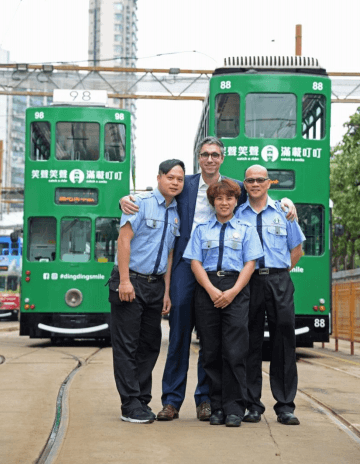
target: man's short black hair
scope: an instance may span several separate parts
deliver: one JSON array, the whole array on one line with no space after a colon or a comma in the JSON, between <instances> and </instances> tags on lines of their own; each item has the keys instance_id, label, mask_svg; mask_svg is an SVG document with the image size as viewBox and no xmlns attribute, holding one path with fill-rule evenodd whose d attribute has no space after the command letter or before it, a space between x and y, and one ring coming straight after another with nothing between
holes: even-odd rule
<instances>
[{"instance_id":1,"label":"man's short black hair","mask_svg":"<svg viewBox=\"0 0 360 464\"><path fill-rule=\"evenodd\" d=\"M166 174L174 167L178 165L183 169L185 175L185 166L183 162L181 160L177 159L168 159L170 160L166 160L160 163L159 168L159 174Z\"/></svg>"}]
</instances>

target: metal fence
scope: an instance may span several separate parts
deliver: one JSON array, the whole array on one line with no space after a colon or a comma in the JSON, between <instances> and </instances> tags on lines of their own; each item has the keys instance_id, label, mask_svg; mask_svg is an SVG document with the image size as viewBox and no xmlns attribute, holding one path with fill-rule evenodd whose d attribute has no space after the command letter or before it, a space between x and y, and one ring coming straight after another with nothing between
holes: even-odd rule
<instances>
[{"instance_id":1,"label":"metal fence","mask_svg":"<svg viewBox=\"0 0 360 464\"><path fill-rule=\"evenodd\" d=\"M338 340L345 340L350 342L350 346L351 354L354 355L354 342L360 342L360 268L353 270L333 273L332 294L332 320L333 328L332 335L335 340L335 348L338 352Z\"/></svg>"}]
</instances>

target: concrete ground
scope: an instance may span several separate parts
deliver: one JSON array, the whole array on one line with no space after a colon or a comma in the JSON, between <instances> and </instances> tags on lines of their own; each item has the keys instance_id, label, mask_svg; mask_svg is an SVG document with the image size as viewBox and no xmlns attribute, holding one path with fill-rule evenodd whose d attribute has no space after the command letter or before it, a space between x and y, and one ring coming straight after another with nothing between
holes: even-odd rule
<instances>
[{"instance_id":1,"label":"concrete ground","mask_svg":"<svg viewBox=\"0 0 360 464\"><path fill-rule=\"evenodd\" d=\"M170 422L157 422L145 425L127 423L120 421L120 403L113 378L111 347L102 349L86 346L75 346L53 347L45 341L30 341L26 338L17 337L16 332L8 333L0 332L0 354L6 358L6 362L0 366L0 464L28 464L36 462L50 432L54 420L56 399L61 383L76 365L78 359L85 363L71 381L66 399L69 408L65 420L66 426L61 443L51 461L57 464L98 464L123 463L138 464L150 461L167 464L195 462L200 464L239 463L350 464L360 462L360 441L356 441L322 410L300 393L296 399L296 413L301 422L301 426L285 426L277 423L268 378L264 374L263 400L267 409L259 424L244 424L239 428L227 428L223 426L210 426L208 422L199 422L196 418L193 394L196 384L196 367L198 344L192 344L186 399L180 412L180 419ZM340 400L343 391L350 381L342 384L335 371L328 369L326 379L321 367L299 364L299 388L305 389L314 386L314 390L323 390L324 397L329 386L336 386ZM156 414L161 408L161 380L167 352L167 322L163 321L163 340L161 353L153 375L153 398L151 406ZM349 344L340 343L342 355L360 366L359 346L354 357L349 358ZM347 407L360 412L360 399L355 396ZM323 353L332 353L331 345ZM268 370L268 363L264 363L264 371Z\"/></svg>"}]
</instances>

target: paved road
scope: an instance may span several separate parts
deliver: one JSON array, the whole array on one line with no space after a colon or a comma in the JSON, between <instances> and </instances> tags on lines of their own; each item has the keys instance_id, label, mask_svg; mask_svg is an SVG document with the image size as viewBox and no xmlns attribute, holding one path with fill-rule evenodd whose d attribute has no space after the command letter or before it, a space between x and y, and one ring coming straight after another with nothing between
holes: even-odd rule
<instances>
[{"instance_id":1,"label":"paved road","mask_svg":"<svg viewBox=\"0 0 360 464\"><path fill-rule=\"evenodd\" d=\"M272 408L273 403L266 374L268 363L264 363L264 402L267 409L260 424L244 424L238 429L211 426L196 419L193 399L196 377L197 343L192 346L187 396L178 420L144 425L125 423L120 420L120 405L112 374L111 348L79 343L54 347L46 340L30 340L25 337L20 338L17 332L0 332L0 353L6 360L0 367L0 464L28 464L36 462L47 440L53 425L56 412L56 400L63 380L78 367L64 389L62 418L57 437L48 460L43 462L61 464L95 464L121 463L142 464L149 461L174 464L191 462L211 464L234 463L334 464L359 462L360 450L360 439L340 422L341 415L357 426L360 415L360 356L341 355L345 361L338 362L331 357L336 355L332 350L305 350L298 365L300 379L299 387L304 393L299 393L296 400L297 408L296 412L301 422L300 426L284 426L278 423ZM160 411L161 380L167 349L167 324L164 320L164 334L161 354L154 372L152 409L156 412ZM331 415L328 410L308 398L308 394L320 399L322 403L338 409L339 417Z\"/></svg>"}]
</instances>

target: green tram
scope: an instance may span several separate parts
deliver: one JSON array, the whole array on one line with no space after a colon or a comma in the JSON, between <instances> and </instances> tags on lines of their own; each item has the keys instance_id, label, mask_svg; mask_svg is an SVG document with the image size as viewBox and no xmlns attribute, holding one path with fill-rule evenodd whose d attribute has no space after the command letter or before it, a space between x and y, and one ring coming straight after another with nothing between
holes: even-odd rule
<instances>
[{"instance_id":1,"label":"green tram","mask_svg":"<svg viewBox=\"0 0 360 464\"><path fill-rule=\"evenodd\" d=\"M130 112L106 107L107 95L102 91L73 91L60 90L54 92L54 101L51 107L29 108L26 112L26 133L24 215L24 241L20 327L20 335L27 335L33 338L110 338L110 309L106 284L114 262L119 224L118 199L129 192L131 163L131 135Z\"/></svg>"},{"instance_id":2,"label":"green tram","mask_svg":"<svg viewBox=\"0 0 360 464\"><path fill-rule=\"evenodd\" d=\"M331 82L324 70L314 58L296 57L239 57L226 59L224 66L215 70L210 82L194 146L206 135L214 135L221 138L225 146L225 158L221 170L224 175L243 180L247 167L258 163L268 169L271 182L270 196L274 199L289 197L296 204L300 225L306 237L304 245L304 255L291 273L295 287L296 329L297 346L312 346L315 341L328 342L331 331L331 269L330 265L331 231L331 213L329 205L330 139ZM196 155L194 161L195 173L198 169ZM266 329L265 342L270 337Z\"/></svg>"}]
</instances>

